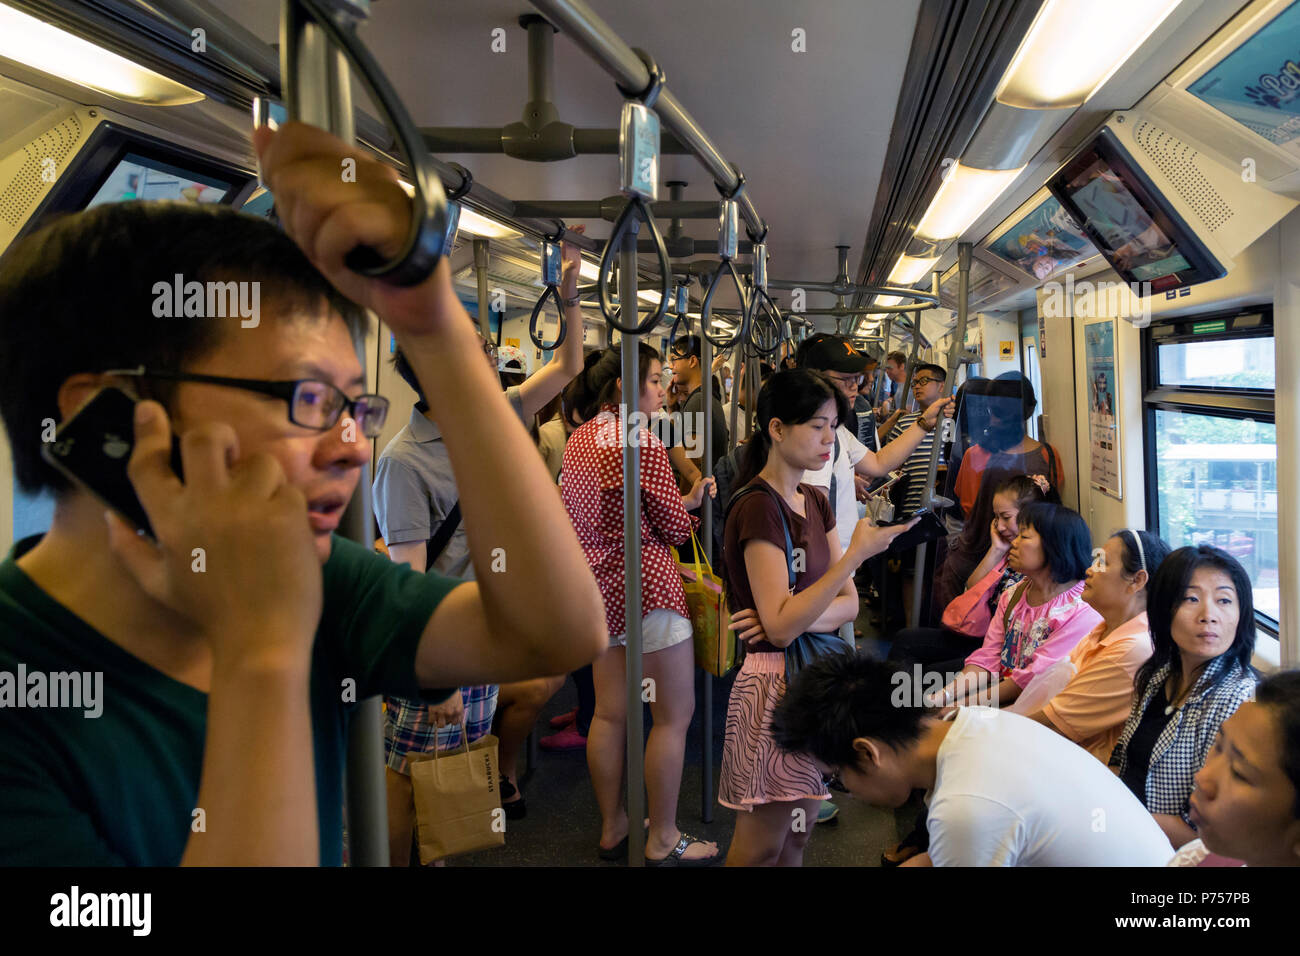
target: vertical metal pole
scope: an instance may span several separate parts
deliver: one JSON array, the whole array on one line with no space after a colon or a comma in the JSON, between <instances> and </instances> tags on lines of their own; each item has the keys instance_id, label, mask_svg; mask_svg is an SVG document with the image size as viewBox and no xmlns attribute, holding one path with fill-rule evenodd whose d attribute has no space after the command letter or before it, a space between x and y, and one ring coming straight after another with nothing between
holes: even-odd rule
<instances>
[{"instance_id":1,"label":"vertical metal pole","mask_svg":"<svg viewBox=\"0 0 1300 956\"><path fill-rule=\"evenodd\" d=\"M729 426L729 437L732 449L739 443L740 439L738 428L738 405L742 382L740 371L741 358L743 357L743 346L738 343L732 351L731 361L734 366L732 380L732 391L730 397Z\"/></svg>"},{"instance_id":2,"label":"vertical metal pole","mask_svg":"<svg viewBox=\"0 0 1300 956\"><path fill-rule=\"evenodd\" d=\"M904 409L911 400L911 385L917 362L920 338L919 329L919 319L916 313L912 313L910 320L912 339L911 355L907 364L906 374L902 389L899 406Z\"/></svg>"},{"instance_id":3,"label":"vertical metal pole","mask_svg":"<svg viewBox=\"0 0 1300 956\"><path fill-rule=\"evenodd\" d=\"M882 345L882 354L880 363L877 373L873 398L873 408L878 407L881 401L884 383L887 379L885 368L889 351L889 340L891 335L894 316L894 313L887 313L884 322Z\"/></svg>"},{"instance_id":4,"label":"vertical metal pole","mask_svg":"<svg viewBox=\"0 0 1300 956\"><path fill-rule=\"evenodd\" d=\"M478 319L481 333L486 341L493 341L490 326L490 300L488 286L488 271L490 256L489 239L475 237L472 244L477 285L478 307ZM504 319L504 315L499 315L498 320L499 329Z\"/></svg>"},{"instance_id":5,"label":"vertical metal pole","mask_svg":"<svg viewBox=\"0 0 1300 956\"><path fill-rule=\"evenodd\" d=\"M349 67L341 52L333 49L319 27L300 16L295 0L285 0L281 12L281 43L286 47L283 66L294 75L297 98L286 104L290 118L328 130L347 143L355 141ZM356 867L389 866L387 809L383 749L383 718L380 698L375 696L359 701L349 721L345 784L349 864ZM369 469L365 469L341 520L340 531L347 537L369 549L373 546ZM365 368L364 344L358 342L358 357Z\"/></svg>"},{"instance_id":6,"label":"vertical metal pole","mask_svg":"<svg viewBox=\"0 0 1300 956\"><path fill-rule=\"evenodd\" d=\"M626 720L627 806L629 822L629 866L643 867L645 832L642 823L645 817L643 705L642 699L641 556L640 460L639 439L635 431L640 390L639 336L623 333L621 340L622 411L624 422L623 476L624 488L626 670ZM636 223L625 234L620 254L619 301L625 323L634 320L637 300Z\"/></svg>"},{"instance_id":7,"label":"vertical metal pole","mask_svg":"<svg viewBox=\"0 0 1300 956\"><path fill-rule=\"evenodd\" d=\"M951 391L960 354L965 325L965 295L962 284L968 282L971 245L963 242L959 247L959 306L957 327L949 351L945 389ZM928 554L928 543L924 542L917 547L913 581L913 592L908 625L919 628L924 586L925 565ZM921 506L929 509L933 500L933 490L937 474L937 466L942 444L941 440L942 422L940 418L933 436L929 462L922 491ZM932 274L932 292L938 297L940 276L937 271ZM918 331L920 324L920 313L914 313Z\"/></svg>"},{"instance_id":8,"label":"vertical metal pole","mask_svg":"<svg viewBox=\"0 0 1300 956\"><path fill-rule=\"evenodd\" d=\"M713 733L712 708L713 676L707 671L701 669L702 687L700 698L701 794L701 819L705 824L713 821L713 760L712 737ZM704 398L702 437L704 455L702 473L705 478L712 477L714 465L712 451L713 430L712 417L713 402L712 377L713 345L707 337L701 336L701 353L700 360L703 379L701 387ZM711 566L714 558L713 548L714 500L706 494L703 499L701 547ZM720 507L726 503L719 501Z\"/></svg>"}]
</instances>

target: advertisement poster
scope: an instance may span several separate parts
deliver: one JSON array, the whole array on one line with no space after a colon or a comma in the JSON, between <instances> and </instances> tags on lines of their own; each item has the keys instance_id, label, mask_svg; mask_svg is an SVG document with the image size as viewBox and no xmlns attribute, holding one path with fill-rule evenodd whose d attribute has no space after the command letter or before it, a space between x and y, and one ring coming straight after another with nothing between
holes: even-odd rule
<instances>
[{"instance_id":1,"label":"advertisement poster","mask_svg":"<svg viewBox=\"0 0 1300 956\"><path fill-rule=\"evenodd\" d=\"M1091 486L1122 501L1119 451L1118 396L1118 380L1115 357L1115 327L1113 318L1089 321L1084 327L1089 433L1091 456Z\"/></svg>"},{"instance_id":2,"label":"advertisement poster","mask_svg":"<svg viewBox=\"0 0 1300 956\"><path fill-rule=\"evenodd\" d=\"M1297 82L1297 54L1300 50L1300 4L1292 4L1188 88L1189 92L1265 139L1300 157L1300 86Z\"/></svg>"}]
</instances>

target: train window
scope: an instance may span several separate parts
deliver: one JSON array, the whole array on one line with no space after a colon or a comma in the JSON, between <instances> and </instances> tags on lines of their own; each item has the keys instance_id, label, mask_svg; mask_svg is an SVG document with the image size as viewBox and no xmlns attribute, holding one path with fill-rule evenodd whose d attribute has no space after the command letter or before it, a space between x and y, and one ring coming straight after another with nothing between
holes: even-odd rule
<instances>
[{"instance_id":1,"label":"train window","mask_svg":"<svg viewBox=\"0 0 1300 956\"><path fill-rule=\"evenodd\" d=\"M1274 338L1255 337L1250 339L1182 342L1157 345L1159 383L1163 385L1210 388L1273 389L1275 385Z\"/></svg>"},{"instance_id":2,"label":"train window","mask_svg":"<svg viewBox=\"0 0 1300 956\"><path fill-rule=\"evenodd\" d=\"M1218 547L1237 557L1252 578L1257 622L1275 634L1279 615L1277 454L1273 404L1275 377L1271 313L1258 311L1173 320L1144 331L1148 523L1174 548L1205 543Z\"/></svg>"}]
</instances>

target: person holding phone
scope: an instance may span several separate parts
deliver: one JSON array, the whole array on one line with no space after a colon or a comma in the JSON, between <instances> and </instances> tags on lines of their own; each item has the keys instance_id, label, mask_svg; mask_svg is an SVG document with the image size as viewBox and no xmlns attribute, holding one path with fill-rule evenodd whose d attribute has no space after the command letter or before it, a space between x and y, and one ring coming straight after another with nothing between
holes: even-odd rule
<instances>
[{"instance_id":1,"label":"person holding phone","mask_svg":"<svg viewBox=\"0 0 1300 956\"><path fill-rule=\"evenodd\" d=\"M804 368L775 373L760 391L757 404L758 431L745 446L736 484L740 489L727 513L725 539L727 590L734 628L748 649L730 694L718 800L738 813L727 866L799 866L821 801L830 797L817 767L805 756L780 752L771 736L771 715L785 693L786 648L805 632L833 632L859 613L853 574L865 559L884 550L911 523L879 528L864 520L854 523L847 551L841 550L835 514L823 492L803 476L830 458L838 426L852 406L825 376ZM803 819L805 827L791 826L792 819ZM791 553L785 551L788 528Z\"/></svg>"},{"instance_id":2,"label":"person holding phone","mask_svg":"<svg viewBox=\"0 0 1300 956\"><path fill-rule=\"evenodd\" d=\"M0 861L4 865L340 865L345 729L355 701L382 692L439 703L457 686L528 679L580 668L606 643L600 594L540 458L487 365L444 258L424 282L401 288L351 272L343 258L360 244L392 257L407 239L411 206L393 170L318 128L289 123L253 132L261 169L289 235L265 220L211 205L136 203L105 205L55 221L9 249L0 267L0 406L21 485L57 495L53 525L45 535L20 541L0 567L0 669L102 672L105 709L95 721L61 709L0 709ZM356 355L368 308L375 312L398 339L435 414L462 487L461 507L479 580L467 583L419 573L334 534L384 421ZM42 421L65 422L102 389L115 385L138 393L127 474L155 533L151 542L84 489L53 472L40 458ZM177 274L198 281L259 282L261 321L246 329L237 317L154 318L153 282ZM169 466L173 431L180 436L184 480ZM547 593L554 605L542 616L519 593ZM337 170L344 159L355 161L356 182L341 183ZM498 547L508 547L508 565L489 574ZM504 512L502 500L530 501L527 510Z\"/></svg>"}]
</instances>

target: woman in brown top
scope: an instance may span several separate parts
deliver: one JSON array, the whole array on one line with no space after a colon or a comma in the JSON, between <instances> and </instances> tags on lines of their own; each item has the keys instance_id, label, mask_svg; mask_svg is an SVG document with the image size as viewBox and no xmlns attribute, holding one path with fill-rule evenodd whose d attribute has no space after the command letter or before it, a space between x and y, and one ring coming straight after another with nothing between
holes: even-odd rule
<instances>
[{"instance_id":1,"label":"woman in brown top","mask_svg":"<svg viewBox=\"0 0 1300 956\"><path fill-rule=\"evenodd\" d=\"M733 625L749 650L733 686L728 709L719 802L740 812L727 860L728 866L799 865L821 799L829 799L825 781L810 756L780 751L771 736L771 714L785 692L785 648L804 632L833 632L859 613L852 575L865 559L884 550L910 524L876 528L863 519L855 529L847 555L842 553L830 506L823 491L800 482L805 471L821 468L833 452L836 425L850 413L845 399L825 375L804 368L777 372L764 384L757 401L758 430L745 447L736 483L740 490L751 484L758 489L736 497L727 517L725 534L726 574ZM787 564L782 517L790 532L792 561ZM795 571L795 588L789 589L789 567Z\"/></svg>"}]
</instances>

